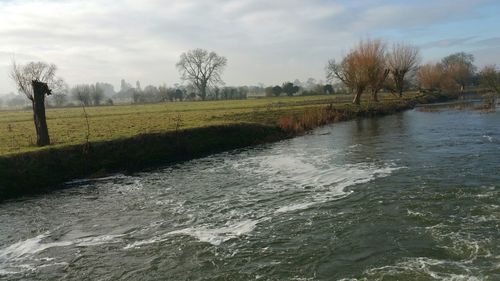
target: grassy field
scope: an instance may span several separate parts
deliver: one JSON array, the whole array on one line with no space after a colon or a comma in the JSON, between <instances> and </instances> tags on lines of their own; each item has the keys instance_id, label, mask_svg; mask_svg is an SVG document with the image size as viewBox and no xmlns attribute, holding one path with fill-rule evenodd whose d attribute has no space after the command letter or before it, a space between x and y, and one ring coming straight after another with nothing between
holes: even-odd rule
<instances>
[{"instance_id":1,"label":"grassy field","mask_svg":"<svg viewBox=\"0 0 500 281\"><path fill-rule=\"evenodd\" d=\"M113 140L144 134L164 132L180 129L197 128L215 125L242 123L253 123L275 125L280 117L287 115L298 115L309 109L332 103L337 107L350 106L351 96L331 95L327 96L287 97L238 100L198 102L181 102L143 105L124 105L93 107L86 108L90 129L90 142ZM31 110L20 110L16 111L0 111L0 155L16 154L24 152L41 150L34 145L36 138ZM47 120L53 148L85 143L87 132L86 119L82 108L59 108L47 110ZM382 95L383 100L393 99L393 95Z\"/></svg>"},{"instance_id":2,"label":"grassy field","mask_svg":"<svg viewBox=\"0 0 500 281\"><path fill-rule=\"evenodd\" d=\"M43 149L33 145L35 137L31 111L0 111L0 201L11 198L42 193L64 187L64 183L77 178L99 177L114 173L131 173L150 167L188 160L224 151L272 142L296 136L322 125L357 118L387 115L411 108L418 103L429 103L448 100L450 96L407 94L404 102L386 93L380 103L366 102L357 107L350 103L351 96L325 96L291 97L205 102L186 102L145 105L128 105L87 108L90 131L90 143L86 143L87 125L82 108L49 109L47 113L49 129L54 144Z\"/></svg>"}]
</instances>

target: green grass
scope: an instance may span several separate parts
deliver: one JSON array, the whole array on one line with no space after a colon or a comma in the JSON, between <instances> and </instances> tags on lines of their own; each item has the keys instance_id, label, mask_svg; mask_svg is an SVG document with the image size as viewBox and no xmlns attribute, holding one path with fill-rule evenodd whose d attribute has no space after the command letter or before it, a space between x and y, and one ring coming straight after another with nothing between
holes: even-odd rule
<instances>
[{"instance_id":1,"label":"green grass","mask_svg":"<svg viewBox=\"0 0 500 281\"><path fill-rule=\"evenodd\" d=\"M192 102L182 102L140 105L124 105L93 107L86 108L89 117L90 129L90 142L97 142L128 138L139 135L174 131L179 124L181 129L199 128L217 125L252 123L268 125L275 125L280 117L287 115L293 115L297 116L312 108L323 107L327 104L333 103L337 107L350 106L351 96L339 95L323 96L285 97L222 101ZM20 110L18 111L0 111L0 155L10 155L39 150L48 148L39 148L34 145L36 138L31 110ZM57 148L84 143L86 139L86 122L82 108L59 108L47 110L47 120L52 143L51 148ZM383 100L393 100L393 95L382 95Z\"/></svg>"},{"instance_id":2,"label":"green grass","mask_svg":"<svg viewBox=\"0 0 500 281\"><path fill-rule=\"evenodd\" d=\"M386 93L380 103L365 102L360 107L350 104L350 96L321 96L254 99L235 101L169 103L149 105L135 105L86 108L90 118L90 144L86 144L86 124L82 108L52 109L47 111L49 128L54 144L40 149L32 144L35 137L30 111L0 111L0 200L41 193L64 187L63 183L76 178L96 177L118 172L126 173L140 170L144 168L191 159L218 152L276 141L295 136L324 124L356 118L386 115L410 108L417 102L426 103L447 100L447 96L433 95L417 96L409 93L403 102ZM176 130L179 115L182 126Z\"/></svg>"}]
</instances>

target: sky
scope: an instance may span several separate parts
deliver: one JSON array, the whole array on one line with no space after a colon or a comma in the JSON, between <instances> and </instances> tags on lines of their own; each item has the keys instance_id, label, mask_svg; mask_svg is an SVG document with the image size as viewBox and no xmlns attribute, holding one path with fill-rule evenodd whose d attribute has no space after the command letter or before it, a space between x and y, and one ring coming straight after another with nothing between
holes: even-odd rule
<instances>
[{"instance_id":1,"label":"sky","mask_svg":"<svg viewBox=\"0 0 500 281\"><path fill-rule=\"evenodd\" d=\"M196 47L216 52L229 60L223 76L226 85L269 85L306 78L325 79L325 65L330 58L338 59L360 40L382 38L390 44L401 41L419 46L423 62L440 60L443 56L460 51L472 53L476 59L476 65L500 64L500 1L495 0L236 0L0 0L0 94L17 91L8 75L12 62L44 61L58 65L58 75L71 85L86 83L107 82L118 88L122 78L133 84L139 80L143 86L180 83L180 76L175 65L182 53Z\"/></svg>"}]
</instances>

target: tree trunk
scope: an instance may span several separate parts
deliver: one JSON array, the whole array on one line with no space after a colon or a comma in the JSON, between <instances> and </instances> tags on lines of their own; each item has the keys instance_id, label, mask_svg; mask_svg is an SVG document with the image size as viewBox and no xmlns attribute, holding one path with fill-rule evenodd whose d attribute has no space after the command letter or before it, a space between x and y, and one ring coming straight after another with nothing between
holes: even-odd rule
<instances>
[{"instance_id":1,"label":"tree trunk","mask_svg":"<svg viewBox=\"0 0 500 281\"><path fill-rule=\"evenodd\" d=\"M33 107L34 117L34 121L36 130L37 138L37 146L45 146L50 144L50 140L46 121L45 108L45 93L41 91L41 93L34 89L34 95L32 103Z\"/></svg>"},{"instance_id":2,"label":"tree trunk","mask_svg":"<svg viewBox=\"0 0 500 281\"><path fill-rule=\"evenodd\" d=\"M360 91L358 90L355 95L354 100L353 98L353 103L357 105L360 105L362 91Z\"/></svg>"},{"instance_id":3,"label":"tree trunk","mask_svg":"<svg viewBox=\"0 0 500 281\"><path fill-rule=\"evenodd\" d=\"M398 77L396 79L396 88L399 95L399 98L401 98L403 97L404 87L404 76L398 75Z\"/></svg>"},{"instance_id":4,"label":"tree trunk","mask_svg":"<svg viewBox=\"0 0 500 281\"><path fill-rule=\"evenodd\" d=\"M201 86L200 92L200 96L203 101L206 99L207 89L207 85L206 83L202 83Z\"/></svg>"},{"instance_id":5,"label":"tree trunk","mask_svg":"<svg viewBox=\"0 0 500 281\"><path fill-rule=\"evenodd\" d=\"M378 96L378 92L376 91L372 91L372 100L375 102L379 102Z\"/></svg>"},{"instance_id":6,"label":"tree trunk","mask_svg":"<svg viewBox=\"0 0 500 281\"><path fill-rule=\"evenodd\" d=\"M206 98L206 87L203 87L201 90L201 99L204 101Z\"/></svg>"}]
</instances>

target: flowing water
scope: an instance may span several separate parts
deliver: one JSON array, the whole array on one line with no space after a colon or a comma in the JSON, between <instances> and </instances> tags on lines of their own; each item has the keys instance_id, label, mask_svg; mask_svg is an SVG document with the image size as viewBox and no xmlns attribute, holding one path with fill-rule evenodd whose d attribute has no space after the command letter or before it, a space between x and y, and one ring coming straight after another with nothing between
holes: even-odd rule
<instances>
[{"instance_id":1,"label":"flowing water","mask_svg":"<svg viewBox=\"0 0 500 281\"><path fill-rule=\"evenodd\" d=\"M305 136L267 145L224 153L142 173L70 182L67 189L38 197L8 202L0 205L0 280L500 280L500 114L463 110L449 110L428 112L413 110L398 115L340 123L318 129Z\"/></svg>"}]
</instances>

